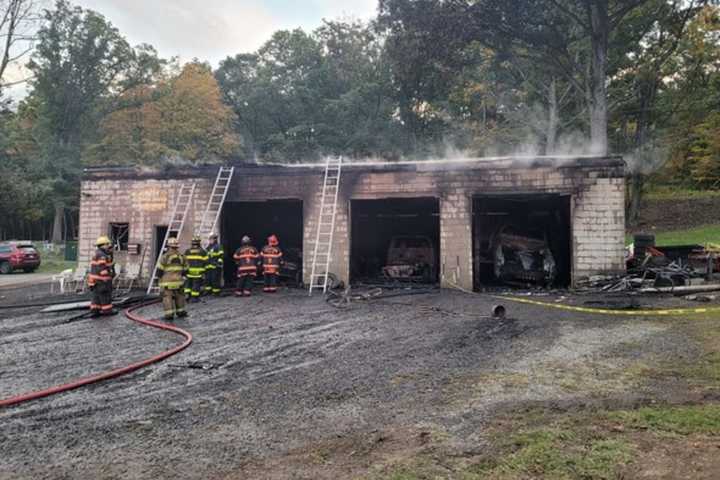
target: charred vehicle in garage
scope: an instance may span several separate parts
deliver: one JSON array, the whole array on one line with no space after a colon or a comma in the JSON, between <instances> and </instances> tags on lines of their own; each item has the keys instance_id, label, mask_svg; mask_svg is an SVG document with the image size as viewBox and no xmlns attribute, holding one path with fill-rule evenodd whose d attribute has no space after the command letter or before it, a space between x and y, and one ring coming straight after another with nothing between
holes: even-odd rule
<instances>
[{"instance_id":1,"label":"charred vehicle in garage","mask_svg":"<svg viewBox=\"0 0 720 480\"><path fill-rule=\"evenodd\" d=\"M546 232L538 230L523 229L512 225L506 225L499 229L492 240L493 263L495 278L504 283L511 283L534 284L547 287L552 286L557 275L557 265L549 244Z\"/></svg>"},{"instance_id":2,"label":"charred vehicle in garage","mask_svg":"<svg viewBox=\"0 0 720 480\"><path fill-rule=\"evenodd\" d=\"M397 280L431 282L435 279L437 272L436 250L430 238L425 236L397 236L392 238L388 249L386 265L382 269L383 276L390 280Z\"/></svg>"}]
</instances>

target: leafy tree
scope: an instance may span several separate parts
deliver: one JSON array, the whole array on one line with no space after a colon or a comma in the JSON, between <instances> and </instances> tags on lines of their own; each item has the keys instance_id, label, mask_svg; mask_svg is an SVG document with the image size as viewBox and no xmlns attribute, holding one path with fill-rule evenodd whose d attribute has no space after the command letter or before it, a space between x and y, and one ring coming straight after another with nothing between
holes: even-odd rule
<instances>
[{"instance_id":1,"label":"leafy tree","mask_svg":"<svg viewBox=\"0 0 720 480\"><path fill-rule=\"evenodd\" d=\"M398 152L399 123L395 118L390 66L385 57L381 38L367 25L361 23L327 22L310 35L300 30L278 32L254 54L243 54L224 60L216 74L227 101L237 114L239 130L244 139L246 156L289 161L309 160L327 154L397 156Z\"/></svg>"},{"instance_id":2,"label":"leafy tree","mask_svg":"<svg viewBox=\"0 0 720 480\"><path fill-rule=\"evenodd\" d=\"M232 128L234 117L232 110L223 103L219 87L209 67L198 62L187 64L178 75L156 85L140 85L126 91L119 97L116 109L104 118L101 125L102 140L86 152L86 162L119 165L130 164L158 165L173 159L209 162L220 160L235 154L240 145L240 140Z\"/></svg>"},{"instance_id":3,"label":"leafy tree","mask_svg":"<svg viewBox=\"0 0 720 480\"><path fill-rule=\"evenodd\" d=\"M642 192L647 176L659 168L668 156L669 140L666 132L674 114L673 109L661 108L664 96L672 82L666 81L679 73L675 54L684 48L688 25L703 9L698 7L702 2L693 0L685 2L668 2L664 0L653 0L638 8L628 16L622 31L616 32L614 43L623 45L622 55L615 55L616 73L610 81L610 99L615 108L611 118L611 138L617 151L626 152L629 163L629 198L628 219L631 224L637 220ZM630 42L636 38L641 38L640 42Z\"/></svg>"},{"instance_id":4,"label":"leafy tree","mask_svg":"<svg viewBox=\"0 0 720 480\"><path fill-rule=\"evenodd\" d=\"M94 136L102 102L116 88L129 59L132 55L132 49L116 29L100 15L92 11L70 6L65 0L58 0L54 9L45 11L45 23L38 33L38 43L28 67L33 73L31 96L36 97L38 104L38 112L35 136L41 146L41 154L48 177L53 179L53 188L56 214L52 240L58 242L62 240L62 221L66 205L76 205L79 194L80 161L82 149Z\"/></svg>"},{"instance_id":5,"label":"leafy tree","mask_svg":"<svg viewBox=\"0 0 720 480\"><path fill-rule=\"evenodd\" d=\"M660 180L670 183L699 188L717 188L720 183L720 153L716 140L720 132L717 113L720 103L720 8L712 6L704 8L695 15L687 28L687 32L680 41L680 46L668 62L672 74L662 84L656 115L659 117L670 152L670 161L660 176Z\"/></svg>"}]
</instances>

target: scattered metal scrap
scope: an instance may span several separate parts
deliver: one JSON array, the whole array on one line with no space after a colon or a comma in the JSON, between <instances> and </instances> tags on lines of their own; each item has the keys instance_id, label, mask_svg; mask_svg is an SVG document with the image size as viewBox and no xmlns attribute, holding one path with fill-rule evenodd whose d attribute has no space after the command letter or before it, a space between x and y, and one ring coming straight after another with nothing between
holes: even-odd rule
<instances>
[{"instance_id":1,"label":"scattered metal scrap","mask_svg":"<svg viewBox=\"0 0 720 480\"><path fill-rule=\"evenodd\" d=\"M652 235L641 235L636 237L639 247L634 244L630 246L626 257L627 275L621 276L592 276L579 288L606 292L635 292L643 294L668 293L682 295L720 291L720 245L695 245L668 247L656 247Z\"/></svg>"},{"instance_id":2,"label":"scattered metal scrap","mask_svg":"<svg viewBox=\"0 0 720 480\"><path fill-rule=\"evenodd\" d=\"M382 288L372 288L364 290L357 290L353 291L351 285L341 291L333 290L328 291L326 297L326 301L331 305L337 308L341 308L348 307L352 302L365 301L411 295L417 295L435 293L440 291L436 288L420 287L408 286L403 289L396 289L391 292L387 292Z\"/></svg>"}]
</instances>

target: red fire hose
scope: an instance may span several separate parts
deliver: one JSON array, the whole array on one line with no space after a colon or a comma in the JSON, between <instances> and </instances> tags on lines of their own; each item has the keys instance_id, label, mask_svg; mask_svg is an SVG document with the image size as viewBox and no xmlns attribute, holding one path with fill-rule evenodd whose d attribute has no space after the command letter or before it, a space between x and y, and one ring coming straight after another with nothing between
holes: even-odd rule
<instances>
[{"instance_id":1,"label":"red fire hose","mask_svg":"<svg viewBox=\"0 0 720 480\"><path fill-rule=\"evenodd\" d=\"M126 317L133 321L152 327L173 332L185 337L185 341L180 345L172 349L142 361L110 371L83 378L72 382L42 390L28 393L5 399L0 399L0 407L6 407L49 396L81 387L87 385L122 376L163 360L178 353L188 347L192 342L192 335L188 332L180 328L164 323L146 319L134 313L138 309L145 307L158 302L157 301L146 303L125 310Z\"/></svg>"}]
</instances>

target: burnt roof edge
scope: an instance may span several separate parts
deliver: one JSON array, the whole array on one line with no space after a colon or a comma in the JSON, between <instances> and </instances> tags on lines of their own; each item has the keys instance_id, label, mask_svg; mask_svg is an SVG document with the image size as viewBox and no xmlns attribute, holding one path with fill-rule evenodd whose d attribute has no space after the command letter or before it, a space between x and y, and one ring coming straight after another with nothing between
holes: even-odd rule
<instances>
[{"instance_id":1,"label":"burnt roof edge","mask_svg":"<svg viewBox=\"0 0 720 480\"><path fill-rule=\"evenodd\" d=\"M343 169L359 173L406 171L425 172L435 172L459 170L510 169L529 168L557 168L561 169L580 168L593 169L616 168L625 168L626 164L621 156L576 156L570 157L536 156L534 157L503 157L413 161L384 162L380 161L350 161L343 163ZM208 164L187 166L170 166L153 168L132 166L120 166L88 167L83 170L83 181L90 181L132 179L169 179L214 178L220 165ZM299 175L320 171L325 168L325 162L293 164L232 162L228 164L245 174L262 175L266 174Z\"/></svg>"}]
</instances>

